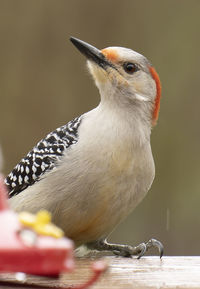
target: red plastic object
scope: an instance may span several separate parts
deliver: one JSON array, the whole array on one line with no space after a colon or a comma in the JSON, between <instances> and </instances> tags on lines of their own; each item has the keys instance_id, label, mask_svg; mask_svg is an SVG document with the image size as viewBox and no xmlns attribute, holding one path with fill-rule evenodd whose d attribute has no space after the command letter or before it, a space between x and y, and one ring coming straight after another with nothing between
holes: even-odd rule
<instances>
[{"instance_id":1,"label":"red plastic object","mask_svg":"<svg viewBox=\"0 0 200 289\"><path fill-rule=\"evenodd\" d=\"M74 270L73 242L69 239L65 237L57 239L52 237L47 236L37 235L35 244L31 246L27 246L20 237L19 232L24 229L20 222L19 222L17 214L10 210L8 205L6 188L5 188L2 176L0 174L0 228L1 232L0 237L0 272L21 272L38 275L57 276L62 272L68 272ZM94 263L92 269L94 273L90 280L84 284L73 288L77 288L82 289L87 287L94 283L102 272L105 270L105 266L104 262L100 261Z\"/></svg>"},{"instance_id":2,"label":"red plastic object","mask_svg":"<svg viewBox=\"0 0 200 289\"><path fill-rule=\"evenodd\" d=\"M1 176L0 183L0 228L1 232L0 237L0 272L23 272L31 274L46 275L57 275L61 272L71 271L74 269L73 246L73 242L66 238L61 238L57 239L49 236L38 236L34 246L26 246L19 236L19 233L23 228L18 219L17 214L8 208L7 197L6 190Z\"/></svg>"}]
</instances>

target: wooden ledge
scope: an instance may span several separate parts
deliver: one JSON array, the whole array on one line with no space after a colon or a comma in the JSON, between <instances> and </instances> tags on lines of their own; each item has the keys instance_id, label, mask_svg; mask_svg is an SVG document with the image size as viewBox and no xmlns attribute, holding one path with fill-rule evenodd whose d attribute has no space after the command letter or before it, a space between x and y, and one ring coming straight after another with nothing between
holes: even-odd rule
<instances>
[{"instance_id":1,"label":"wooden ledge","mask_svg":"<svg viewBox=\"0 0 200 289\"><path fill-rule=\"evenodd\" d=\"M90 288L97 289L128 289L167 288L200 288L200 257L190 257L186 256L176 257L163 257L161 261L158 257L144 257L139 260L135 258L125 258L110 256L102 258L108 263L108 270L103 275L97 283ZM89 258L80 258L76 260L76 268L75 273L65 274L58 280L50 278L43 278L35 276L28 276L26 283L28 285L22 288L29 288L28 284L48 285L51 288L56 288L57 286L61 286L65 287L82 283L88 279L91 273L90 270L91 262L95 259ZM0 280L14 281L14 274L0 274ZM9 285L10 289L17 287L15 286ZM0 286L0 288L8 288L7 286Z\"/></svg>"}]
</instances>

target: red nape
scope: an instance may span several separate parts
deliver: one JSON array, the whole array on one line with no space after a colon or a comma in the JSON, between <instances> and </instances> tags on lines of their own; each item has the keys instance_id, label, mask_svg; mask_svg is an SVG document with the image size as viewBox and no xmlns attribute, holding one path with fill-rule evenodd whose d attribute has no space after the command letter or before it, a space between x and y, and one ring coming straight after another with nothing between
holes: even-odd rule
<instances>
[{"instance_id":1,"label":"red nape","mask_svg":"<svg viewBox=\"0 0 200 289\"><path fill-rule=\"evenodd\" d=\"M152 115L153 121L153 125L155 125L158 118L160 106L161 90L161 84L160 79L156 71L153 67L149 67L149 70L151 74L153 79L155 80L157 93L156 96L155 100L155 104L153 112L153 117Z\"/></svg>"}]
</instances>

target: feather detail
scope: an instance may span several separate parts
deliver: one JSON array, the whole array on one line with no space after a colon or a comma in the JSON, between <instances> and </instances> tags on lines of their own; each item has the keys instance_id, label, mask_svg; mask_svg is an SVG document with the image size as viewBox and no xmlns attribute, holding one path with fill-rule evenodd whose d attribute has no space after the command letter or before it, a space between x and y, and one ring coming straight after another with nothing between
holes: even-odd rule
<instances>
[{"instance_id":1,"label":"feather detail","mask_svg":"<svg viewBox=\"0 0 200 289\"><path fill-rule=\"evenodd\" d=\"M161 84L160 79L155 69L153 68L155 67L149 67L149 72L150 70L151 75L154 80L156 84L156 91L157 91L156 95L154 108L153 113L153 117L152 115L153 121L153 125L155 125L157 121L159 114L160 107L161 91Z\"/></svg>"}]
</instances>

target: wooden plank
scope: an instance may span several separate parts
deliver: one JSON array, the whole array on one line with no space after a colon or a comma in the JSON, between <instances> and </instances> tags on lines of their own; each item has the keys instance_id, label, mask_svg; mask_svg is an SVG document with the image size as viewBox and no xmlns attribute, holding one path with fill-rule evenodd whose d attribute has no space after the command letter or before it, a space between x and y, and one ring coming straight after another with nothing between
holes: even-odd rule
<instances>
[{"instance_id":1,"label":"wooden plank","mask_svg":"<svg viewBox=\"0 0 200 289\"><path fill-rule=\"evenodd\" d=\"M144 257L139 260L135 258L125 258L110 256L104 258L108 265L108 269L96 284L97 285L92 286L93 289L131 289L138 288L136 289L159 288L183 288L181 289L190 288L200 288L200 257L163 257L161 261L158 257ZM65 274L58 280L50 278L43 278L36 276L28 276L25 284L35 284L49 286L49 288L54 288L57 286L61 286L65 287L85 282L90 277L91 273L89 269L92 259L90 258L81 258L76 261L77 266L75 272L71 274ZM14 281L14 274L0 274L0 280ZM10 289L16 288L15 286L9 285ZM9 288L4 286L0 286L0 288Z\"/></svg>"}]
</instances>

